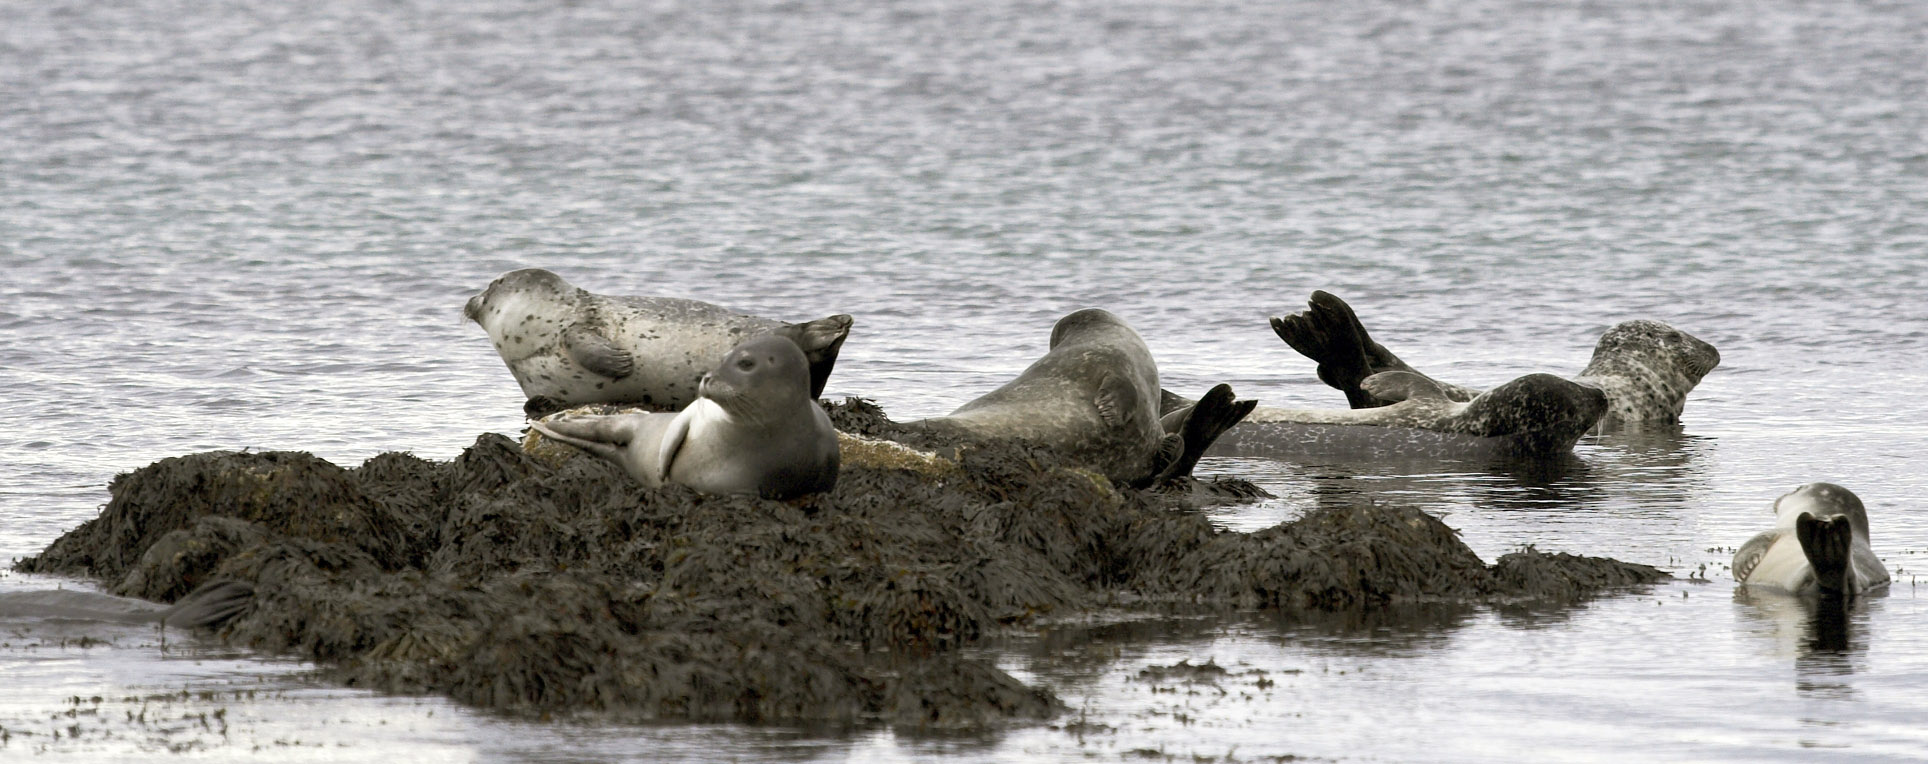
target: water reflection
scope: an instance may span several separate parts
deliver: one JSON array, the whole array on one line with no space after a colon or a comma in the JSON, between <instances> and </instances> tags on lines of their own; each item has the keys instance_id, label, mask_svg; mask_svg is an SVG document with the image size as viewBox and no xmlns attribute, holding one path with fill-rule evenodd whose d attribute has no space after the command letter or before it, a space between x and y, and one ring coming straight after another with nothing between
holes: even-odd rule
<instances>
[{"instance_id":1,"label":"water reflection","mask_svg":"<svg viewBox=\"0 0 1928 764\"><path fill-rule=\"evenodd\" d=\"M1796 678L1795 687L1801 696L1831 699L1852 699L1854 692L1850 676L1856 672L1856 660L1867 650L1869 640L1866 631L1870 610L1887 592L1850 599L1838 597L1796 597L1778 593L1751 591L1741 586L1733 597L1741 605L1743 618L1765 627L1762 631L1772 641L1774 655L1792 658Z\"/></svg>"}]
</instances>

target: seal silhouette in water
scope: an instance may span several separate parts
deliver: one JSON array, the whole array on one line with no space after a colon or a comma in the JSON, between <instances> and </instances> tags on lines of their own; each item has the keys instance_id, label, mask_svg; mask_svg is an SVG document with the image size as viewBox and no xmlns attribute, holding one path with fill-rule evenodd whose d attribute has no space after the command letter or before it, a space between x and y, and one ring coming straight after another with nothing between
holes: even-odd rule
<instances>
[{"instance_id":1,"label":"seal silhouette in water","mask_svg":"<svg viewBox=\"0 0 1928 764\"><path fill-rule=\"evenodd\" d=\"M1092 468L1114 481L1140 487L1168 478L1186 476L1212 439L1250 412L1254 402L1234 402L1230 387L1215 388L1198 407L1173 411L1161 421L1159 372L1143 339L1125 322L1109 312L1093 308L1073 312L1054 324L1048 351L1012 381L960 407L947 416L906 423L906 427L941 435L982 440L1013 439L1044 447L1073 462Z\"/></svg>"},{"instance_id":2,"label":"seal silhouette in water","mask_svg":"<svg viewBox=\"0 0 1928 764\"><path fill-rule=\"evenodd\" d=\"M796 325L737 313L700 301L662 297L624 297L596 295L574 286L546 269L523 269L504 274L465 304L464 315L487 331L495 348L528 398L524 411L534 418L576 405L595 403L634 404L661 411L679 411L697 399L697 381L734 347L752 337L768 333L794 341L808 361L808 393L813 400L821 394L852 324L852 317L841 314Z\"/></svg>"},{"instance_id":3,"label":"seal silhouette in water","mask_svg":"<svg viewBox=\"0 0 1928 764\"><path fill-rule=\"evenodd\" d=\"M1778 498L1773 506L1777 521L1774 529L1756 535L1742 546L1733 559L1732 568L1737 582L1751 590L1779 591L1799 595L1851 596L1889 584L1891 576L1870 547L1867 513L1861 500L1848 489L1829 483L1810 483Z\"/></svg>"},{"instance_id":4,"label":"seal silhouette in water","mask_svg":"<svg viewBox=\"0 0 1928 764\"><path fill-rule=\"evenodd\" d=\"M676 414L642 412L611 415L557 415L532 424L543 435L586 450L618 464L639 481L653 488L672 482L709 494L752 494L779 500L832 489L837 481L840 455L837 436L827 416L810 393L810 373L803 353L790 339L768 335L747 341L733 349L698 384L696 400Z\"/></svg>"},{"instance_id":5,"label":"seal silhouette in water","mask_svg":"<svg viewBox=\"0 0 1928 764\"><path fill-rule=\"evenodd\" d=\"M1599 432L1638 431L1678 424L1688 393L1720 362L1719 352L1711 345L1659 321L1637 320L1614 325L1600 337L1589 365L1570 381L1602 389L1608 400L1608 409L1594 429ZM1317 362L1319 379L1345 393L1352 408L1369 408L1394 402L1363 387L1362 382L1378 373L1398 371L1424 376L1371 338L1348 304L1327 292L1314 291L1304 312L1269 319L1276 334L1295 350ZM1480 391L1436 381L1432 382L1451 401L1471 401Z\"/></svg>"}]
</instances>

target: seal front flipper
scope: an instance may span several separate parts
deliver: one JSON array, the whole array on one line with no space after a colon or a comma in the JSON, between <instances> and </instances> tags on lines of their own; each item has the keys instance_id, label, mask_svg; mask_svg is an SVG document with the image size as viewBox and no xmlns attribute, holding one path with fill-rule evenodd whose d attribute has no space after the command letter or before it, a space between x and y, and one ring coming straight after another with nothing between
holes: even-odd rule
<instances>
[{"instance_id":1,"label":"seal front flipper","mask_svg":"<svg viewBox=\"0 0 1928 764\"><path fill-rule=\"evenodd\" d=\"M1138 395L1130 380L1122 376L1107 373L1099 383L1097 393L1093 401L1099 415L1106 425L1112 427L1124 427L1131 423L1131 414L1138 404Z\"/></svg>"},{"instance_id":2,"label":"seal front flipper","mask_svg":"<svg viewBox=\"0 0 1928 764\"><path fill-rule=\"evenodd\" d=\"M1184 439L1180 434L1166 434L1160 441L1158 449L1152 456L1149 470L1144 478L1132 481L1129 485L1133 488L1142 490L1163 482L1173 475L1173 469L1182 458L1186 448Z\"/></svg>"},{"instance_id":3,"label":"seal front flipper","mask_svg":"<svg viewBox=\"0 0 1928 764\"><path fill-rule=\"evenodd\" d=\"M689 436L693 419L698 414L699 408L707 403L707 399L701 398L677 414L663 434L656 457L656 463L653 470L659 483L668 483L672 467L676 457Z\"/></svg>"},{"instance_id":4,"label":"seal front flipper","mask_svg":"<svg viewBox=\"0 0 1928 764\"><path fill-rule=\"evenodd\" d=\"M1391 402L1410 400L1427 400L1450 401L1449 395L1437 381L1416 373L1404 371L1388 371L1372 375L1359 382L1360 388L1380 400Z\"/></svg>"},{"instance_id":5,"label":"seal front flipper","mask_svg":"<svg viewBox=\"0 0 1928 764\"><path fill-rule=\"evenodd\" d=\"M1773 544L1781 538L1782 532L1778 530L1761 532L1750 539L1736 553L1732 562L1732 569L1735 580L1745 584L1749 576L1759 565Z\"/></svg>"},{"instance_id":6,"label":"seal front flipper","mask_svg":"<svg viewBox=\"0 0 1928 764\"><path fill-rule=\"evenodd\" d=\"M562 342L570 358L585 369L598 375L618 379L628 376L634 369L634 360L631 354L594 329L581 322L570 327L563 335Z\"/></svg>"},{"instance_id":7,"label":"seal front flipper","mask_svg":"<svg viewBox=\"0 0 1928 764\"><path fill-rule=\"evenodd\" d=\"M1854 582L1852 578L1851 561L1853 538L1852 525L1848 517L1837 515L1822 519L1805 512L1796 518L1795 529L1802 551L1813 571L1816 583L1822 593L1836 595L1853 594Z\"/></svg>"}]
</instances>

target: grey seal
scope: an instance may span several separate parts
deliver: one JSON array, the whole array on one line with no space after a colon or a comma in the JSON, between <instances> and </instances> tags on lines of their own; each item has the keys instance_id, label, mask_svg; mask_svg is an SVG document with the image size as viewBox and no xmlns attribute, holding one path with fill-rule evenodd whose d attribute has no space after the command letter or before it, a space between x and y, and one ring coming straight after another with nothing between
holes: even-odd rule
<instances>
[{"instance_id":1,"label":"grey seal","mask_svg":"<svg viewBox=\"0 0 1928 764\"><path fill-rule=\"evenodd\" d=\"M1093 308L1075 311L1054 323L1047 352L1010 382L962 406L946 416L905 423L905 428L943 436L985 440L1012 439L1035 445L1124 484L1142 487L1170 478L1186 476L1212 439L1250 411L1254 402L1234 402L1229 386L1206 395L1202 405L1160 414L1161 392L1157 367L1145 342L1126 322L1105 310Z\"/></svg>"},{"instance_id":2,"label":"grey seal","mask_svg":"<svg viewBox=\"0 0 1928 764\"><path fill-rule=\"evenodd\" d=\"M1657 320L1634 320L1612 326L1600 337L1588 366L1570 381L1602 389L1608 400L1608 410L1595 427L1594 432L1633 432L1677 426L1689 392L1720 362L1719 352L1710 344ZM1349 305L1325 291L1314 291L1304 312L1269 319L1276 334L1295 350L1317 362L1319 379L1345 393L1352 408L1368 408L1393 402L1360 385L1374 374L1397 371L1424 376L1382 345L1373 341ZM1469 401L1479 394L1477 390L1435 381L1435 385L1452 401Z\"/></svg>"},{"instance_id":3,"label":"grey seal","mask_svg":"<svg viewBox=\"0 0 1928 764\"><path fill-rule=\"evenodd\" d=\"M1890 584L1890 574L1870 547L1867 512L1861 500L1846 488L1831 483L1809 483L1782 496L1773 503L1776 526L1751 538L1736 552L1731 566L1737 583L1749 589L1800 595L1852 596Z\"/></svg>"},{"instance_id":4,"label":"grey seal","mask_svg":"<svg viewBox=\"0 0 1928 764\"><path fill-rule=\"evenodd\" d=\"M810 374L803 352L788 338L767 335L750 339L731 350L698 384L697 399L679 413L640 412L611 415L556 415L531 425L545 436L581 448L618 464L646 486L681 484L707 494L752 494L780 500L833 489L838 477L840 455L837 435L823 409L809 393Z\"/></svg>"},{"instance_id":5,"label":"grey seal","mask_svg":"<svg viewBox=\"0 0 1928 764\"><path fill-rule=\"evenodd\" d=\"M853 322L849 315L839 314L797 325L738 313L704 302L679 298L605 296L583 291L546 269L524 269L503 274L465 304L464 316L482 326L527 397L525 411L533 418L571 406L593 403L635 404L661 411L677 411L696 401L698 380L723 356L746 339L765 334L785 337L797 345L808 361L808 393L813 400L821 394Z\"/></svg>"}]
</instances>

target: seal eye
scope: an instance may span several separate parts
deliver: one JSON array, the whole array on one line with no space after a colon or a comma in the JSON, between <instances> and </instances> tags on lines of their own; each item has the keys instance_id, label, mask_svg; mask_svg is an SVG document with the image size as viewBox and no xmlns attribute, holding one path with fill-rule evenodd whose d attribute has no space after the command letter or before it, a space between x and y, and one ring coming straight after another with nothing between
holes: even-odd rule
<instances>
[{"instance_id":1,"label":"seal eye","mask_svg":"<svg viewBox=\"0 0 1928 764\"><path fill-rule=\"evenodd\" d=\"M737 368L741 370L748 371L754 368L756 364L753 359L747 358L742 358L736 364Z\"/></svg>"}]
</instances>

